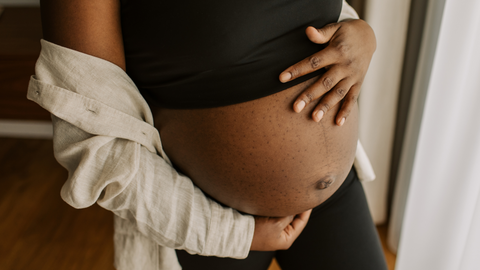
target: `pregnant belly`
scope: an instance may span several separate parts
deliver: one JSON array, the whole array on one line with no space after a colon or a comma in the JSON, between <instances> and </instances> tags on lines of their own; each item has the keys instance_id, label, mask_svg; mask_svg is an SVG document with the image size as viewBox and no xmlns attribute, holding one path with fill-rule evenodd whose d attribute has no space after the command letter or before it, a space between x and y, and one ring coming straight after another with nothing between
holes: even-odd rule
<instances>
[{"instance_id":1,"label":"pregnant belly","mask_svg":"<svg viewBox=\"0 0 480 270\"><path fill-rule=\"evenodd\" d=\"M314 79L270 96L260 99L224 107L206 109L184 110L158 109L154 111L157 127L160 132L164 149L175 165L206 193L223 204L250 214L268 216L284 216L299 213L319 205L336 191L347 175L352 165L356 149L357 133L357 107L352 111L344 126L339 127L334 124L334 118L339 106L334 107L318 124L310 118L314 105L307 106L302 113L298 114L291 109L295 99Z\"/></svg>"}]
</instances>

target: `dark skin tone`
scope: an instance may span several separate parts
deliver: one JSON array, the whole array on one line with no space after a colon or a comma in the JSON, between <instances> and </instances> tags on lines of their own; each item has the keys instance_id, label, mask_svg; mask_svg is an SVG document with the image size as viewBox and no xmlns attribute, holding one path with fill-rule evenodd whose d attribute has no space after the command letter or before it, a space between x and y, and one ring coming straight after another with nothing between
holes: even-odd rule
<instances>
[{"instance_id":1,"label":"dark skin tone","mask_svg":"<svg viewBox=\"0 0 480 270\"><path fill-rule=\"evenodd\" d=\"M310 87L301 93L296 100L293 107L296 112L301 112L303 108L313 102L316 106L312 113L312 119L318 123L335 105L342 101L344 101L336 116L335 123L340 126L344 124L356 104L362 84L373 54L376 49L376 39L370 26L364 20L347 20L337 23L333 23L319 29L312 27L306 28L306 35L313 42L319 44L329 43L327 48L305 59L286 69L279 77L280 81L286 82L325 67L328 71L323 75Z\"/></svg>"},{"instance_id":2,"label":"dark skin tone","mask_svg":"<svg viewBox=\"0 0 480 270\"><path fill-rule=\"evenodd\" d=\"M223 107L192 110L181 110L159 109L155 115L156 125L160 132L164 149L174 164L205 192L224 204L249 214L265 216L286 216L296 214L317 206L331 196L340 185L350 169L353 161L357 139L357 111L355 106L349 120L341 127L334 124L334 114L327 114L319 124L313 122L309 115L314 104L309 105L305 110L297 114L292 111L290 106L298 95L316 81L313 79L288 89L260 99ZM332 108L337 111L339 106Z\"/></svg>"},{"instance_id":3,"label":"dark skin tone","mask_svg":"<svg viewBox=\"0 0 480 270\"><path fill-rule=\"evenodd\" d=\"M310 213L310 208L329 197L341 184L342 175L347 174L354 151L353 143L356 139L356 126L357 118L356 99L371 57L375 48L375 39L370 27L361 20L332 25L322 30L309 28L305 31L312 41L322 43L330 41L329 49L285 70L294 78L325 66L330 70L321 77L263 99L232 106L202 110L161 110L157 113L164 116L157 119L165 124L158 126L162 133L165 148L174 159L179 158L186 149L172 150L173 139L168 139L169 135L176 140L191 141L191 138L182 133L182 129L203 130L204 125L216 121L220 112L234 112L246 127L250 123L258 125L256 130L264 135L267 141L277 138L278 130L272 130L273 126L263 125L258 119L258 115L248 115L255 108L261 115L271 115L286 126L296 126L297 133L290 133L283 138L294 138L300 135L310 137L320 133L327 134L317 139L323 143L311 142L322 153L322 147L335 152L335 147L341 147L341 152L334 166L325 164L326 169L319 170L303 182L313 184L305 192L309 193L310 201L299 203L299 208L285 217L267 217L255 216L255 230L251 250L274 250L287 249L299 235L307 223ZM119 5L118 0L99 0L95 1L81 0L42 0L41 3L44 38L49 41L109 61L125 70L126 69L120 22ZM213 125L209 131L221 138L232 134L232 130L225 129L225 125ZM255 208L255 195L251 200L253 206L245 210L254 214L269 211L270 207L259 202L260 208ZM208 182L201 179L210 177L211 172L197 172L199 180L195 183L208 186ZM198 160L192 159L183 164L178 161L179 167L196 168ZM237 140L236 145L244 149L251 145L251 140ZM281 156L284 152L266 147L271 156ZM213 152L212 160L222 160L222 151ZM298 145L301 141L288 145L289 150L310 144ZM321 176L331 171L335 177L324 180ZM196 144L210 149L209 144L198 140ZM298 157L306 162L312 159L307 155ZM204 120L195 124L191 117L197 117ZM318 113L320 109L325 114L320 121ZM285 82L286 75L282 73L279 78ZM239 204L241 209L241 201L232 201L232 205ZM185 127L180 124L187 122L194 123ZM222 121L232 121L235 119L226 117ZM202 151L202 147L198 147L193 151ZM218 193L214 187L210 193ZM299 172L288 172L295 176ZM251 175L259 173L252 170ZM304 107L300 101L306 102ZM219 178L225 177L220 173ZM320 122L318 126L314 121Z\"/></svg>"}]
</instances>

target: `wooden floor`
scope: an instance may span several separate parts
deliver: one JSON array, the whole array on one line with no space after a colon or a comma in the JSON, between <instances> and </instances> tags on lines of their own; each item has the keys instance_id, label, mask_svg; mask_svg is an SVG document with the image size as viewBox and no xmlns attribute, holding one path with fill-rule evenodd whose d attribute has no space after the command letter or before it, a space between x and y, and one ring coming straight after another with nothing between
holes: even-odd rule
<instances>
[{"instance_id":1,"label":"wooden floor","mask_svg":"<svg viewBox=\"0 0 480 270\"><path fill-rule=\"evenodd\" d=\"M95 205L89 208L81 210L74 209L62 201L59 194L61 187L67 176L66 172L61 166L57 164L53 156L52 144L51 140L14 139L0 138L0 270L84 270L100 269L105 270L113 269L113 227L112 214ZM390 270L394 270L395 256L387 251L386 255ZM386 231L385 227L379 227L379 234L385 238ZM281 269L274 262L269 270Z\"/></svg>"}]
</instances>

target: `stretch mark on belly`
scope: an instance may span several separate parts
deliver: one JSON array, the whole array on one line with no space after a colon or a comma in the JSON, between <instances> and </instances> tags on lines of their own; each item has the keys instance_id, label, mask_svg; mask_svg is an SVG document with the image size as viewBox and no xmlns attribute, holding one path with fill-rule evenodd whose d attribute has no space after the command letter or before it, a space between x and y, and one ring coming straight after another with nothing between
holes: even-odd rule
<instances>
[{"instance_id":1,"label":"stretch mark on belly","mask_svg":"<svg viewBox=\"0 0 480 270\"><path fill-rule=\"evenodd\" d=\"M329 156L329 144L327 140L327 137L326 128L323 122L321 122L323 134L323 139L324 139L323 141L324 147L326 151L326 155Z\"/></svg>"},{"instance_id":2,"label":"stretch mark on belly","mask_svg":"<svg viewBox=\"0 0 480 270\"><path fill-rule=\"evenodd\" d=\"M316 186L317 189L322 190L327 188L332 185L335 181L335 178L331 176L327 176L321 179L322 180L317 181Z\"/></svg>"}]
</instances>

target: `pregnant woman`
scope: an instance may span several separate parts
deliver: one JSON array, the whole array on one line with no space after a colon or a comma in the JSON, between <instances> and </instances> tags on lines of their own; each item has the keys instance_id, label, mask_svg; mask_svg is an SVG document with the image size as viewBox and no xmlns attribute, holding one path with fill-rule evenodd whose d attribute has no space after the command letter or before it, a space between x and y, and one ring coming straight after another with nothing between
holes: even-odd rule
<instances>
[{"instance_id":1,"label":"pregnant woman","mask_svg":"<svg viewBox=\"0 0 480 270\"><path fill-rule=\"evenodd\" d=\"M358 113L356 98L375 46L372 30L361 20L352 20L335 24L346 4L340 0L313 0L177 1L125 0L69 1L43 0L41 4L45 39L55 44L41 43L51 49L107 66L117 74L123 69L149 104L162 140L163 149L175 169L156 177L174 184L178 177L191 179L196 196L237 218L215 219L207 215L204 239L216 226L220 232L223 226L246 232L240 240L219 242L218 246L231 250L245 241L250 242L249 256L230 255L193 248L178 243L180 238L194 242L210 242L191 233L197 225L185 213L192 210L206 211L187 191L175 193L175 201L159 204L155 201L171 195L165 186L154 184L140 184L148 177L142 176L133 189L131 180L124 186L115 183L130 175L121 175L122 166L135 166L118 161L127 149L102 151L91 146L82 150L82 154L92 151L106 155L108 162L94 165L102 168L102 174L85 189L67 183L61 196L72 196L80 190L117 215L116 227L117 269L160 269L171 256L164 248L175 248L182 269L266 269L275 256L283 269L386 269L380 245L366 203L362 188L352 166L357 145ZM56 139L57 159L75 176L86 163L63 150L67 142ZM76 66L66 75L80 77L87 86L98 82L106 76L80 75L82 67ZM156 245L140 244L120 235L139 234ZM164 228L173 228L173 238L159 232ZM110 171L117 175L115 180L101 181ZM98 130L85 137L93 141L102 134ZM175 211L179 218L170 220L166 212ZM69 145L80 145L71 138L76 134L68 135ZM177 206L176 200L184 201L191 208ZM125 144L124 139L115 139L115 145ZM97 115L103 115L95 108L87 110ZM83 207L81 203L71 200L72 206ZM98 93L96 100L106 104L113 101L101 100ZM78 84L72 83L62 88L76 88ZM51 110L56 124L55 117L66 120ZM238 258L243 259L208 257L203 255ZM148 257L150 264L137 258ZM149 167L143 162L139 162L140 168ZM115 161L112 169L105 164ZM74 130L64 128L64 135ZM71 123L77 128L85 125Z\"/></svg>"}]
</instances>

